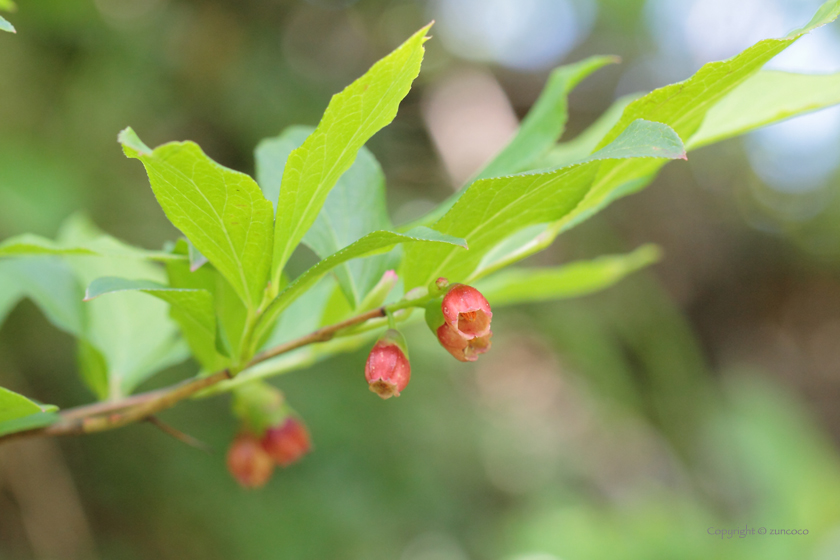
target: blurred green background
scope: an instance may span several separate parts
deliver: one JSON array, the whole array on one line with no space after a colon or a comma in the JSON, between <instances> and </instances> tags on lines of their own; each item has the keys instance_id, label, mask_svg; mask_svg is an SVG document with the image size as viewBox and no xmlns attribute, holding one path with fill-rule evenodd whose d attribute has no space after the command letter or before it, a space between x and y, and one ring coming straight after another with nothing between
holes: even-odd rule
<instances>
[{"instance_id":1,"label":"blurred green background","mask_svg":"<svg viewBox=\"0 0 840 560\"><path fill-rule=\"evenodd\" d=\"M480 560L840 559L840 190L840 112L830 109L692 153L688 161L669 165L653 185L572 231L530 264L560 263L655 242L664 247L665 261L605 292L572 301L505 310L494 317L494 350L475 364L454 363L424 327L409 331L414 378L400 400L379 401L363 383L363 351L273 380L305 419L313 434L316 450L301 463L277 473L265 490L240 490L224 467L224 450L237 429L225 397L186 403L161 418L213 446L211 456L185 446L147 425L81 438L11 444L0 448L0 558ZM153 198L142 168L122 155L115 134L129 124L151 145L190 138L223 165L252 173L255 143L293 124L315 125L329 98L432 18L436 20L422 74L394 122L368 144L386 169L390 210L397 224L419 217L498 150L537 96L551 67L593 54L617 54L624 60L587 79L572 95L568 138L583 130L617 97L686 78L703 63L733 55L759 39L779 35L807 21L820 2L807 0L87 0L21 0L12 20L19 34L0 34L0 238L27 231L52 236L63 219L81 210L110 234L152 249L177 236ZM25 301L0 330L0 385L66 408L92 399L76 376L73 344ZM771 64L778 68L815 73L840 70L840 28L835 24L808 36ZM171 383L195 370L189 363L154 378L145 388ZM763 527L769 534L715 535L713 531ZM807 535L771 535L773 529L809 530Z\"/></svg>"}]
</instances>

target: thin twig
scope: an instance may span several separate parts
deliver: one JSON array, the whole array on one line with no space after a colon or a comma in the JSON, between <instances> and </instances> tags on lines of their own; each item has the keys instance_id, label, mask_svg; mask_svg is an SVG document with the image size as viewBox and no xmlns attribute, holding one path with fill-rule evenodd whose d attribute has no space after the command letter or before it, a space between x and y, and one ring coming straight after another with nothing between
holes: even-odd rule
<instances>
[{"instance_id":1,"label":"thin twig","mask_svg":"<svg viewBox=\"0 0 840 560\"><path fill-rule=\"evenodd\" d=\"M168 435L181 442L210 454L213 452L213 449L207 444L190 435L183 432L165 423L155 416L150 416L145 420L156 427Z\"/></svg>"}]
</instances>

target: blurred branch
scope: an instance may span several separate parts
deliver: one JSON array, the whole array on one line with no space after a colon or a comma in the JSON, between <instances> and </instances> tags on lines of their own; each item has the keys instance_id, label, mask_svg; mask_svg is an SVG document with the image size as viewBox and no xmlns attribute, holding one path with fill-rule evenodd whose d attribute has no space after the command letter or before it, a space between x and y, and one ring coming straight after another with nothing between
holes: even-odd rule
<instances>
[{"instance_id":1,"label":"blurred branch","mask_svg":"<svg viewBox=\"0 0 840 560\"><path fill-rule=\"evenodd\" d=\"M9 434L0 438L0 443L18 439L41 436L79 435L110 430L148 419L205 389L226 380L234 378L235 373L226 369L207 376L192 378L164 389L147 392L111 402L93 404L66 410L60 413L61 419L55 423L42 428ZM279 345L256 355L244 369L310 344L329 341L340 331L386 315L386 308L383 306L320 329L302 337ZM417 304L419 300L412 300L408 302L403 301L388 307L389 310L402 309Z\"/></svg>"}]
</instances>

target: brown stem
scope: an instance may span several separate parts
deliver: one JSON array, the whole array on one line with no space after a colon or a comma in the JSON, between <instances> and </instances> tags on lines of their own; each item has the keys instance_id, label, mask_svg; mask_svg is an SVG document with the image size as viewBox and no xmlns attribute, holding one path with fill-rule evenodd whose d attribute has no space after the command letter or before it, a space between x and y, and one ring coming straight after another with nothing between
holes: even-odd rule
<instances>
[{"instance_id":1,"label":"brown stem","mask_svg":"<svg viewBox=\"0 0 840 560\"><path fill-rule=\"evenodd\" d=\"M47 427L9 434L0 438L0 443L15 439L38 436L78 435L115 429L133 423L144 420L209 387L234 377L230 371L226 369L208 376L192 378L166 388L139 394L116 401L99 403L69 409L60 413L61 419ZM274 357L313 343L329 341L337 332L375 318L386 316L385 307L380 307L341 322L319 329L307 335L257 354L249 363L247 368Z\"/></svg>"}]
</instances>

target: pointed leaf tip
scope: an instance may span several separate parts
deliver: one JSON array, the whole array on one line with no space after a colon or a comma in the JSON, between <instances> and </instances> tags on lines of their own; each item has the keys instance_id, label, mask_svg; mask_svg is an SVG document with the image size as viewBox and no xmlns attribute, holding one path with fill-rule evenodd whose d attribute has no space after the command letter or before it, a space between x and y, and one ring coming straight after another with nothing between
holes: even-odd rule
<instances>
[{"instance_id":1,"label":"pointed leaf tip","mask_svg":"<svg viewBox=\"0 0 840 560\"><path fill-rule=\"evenodd\" d=\"M127 152L128 157L133 157L146 155L150 155L152 151L148 146L143 143L131 127L127 127L118 134L118 141L125 149L129 149L137 155L135 156Z\"/></svg>"}]
</instances>

